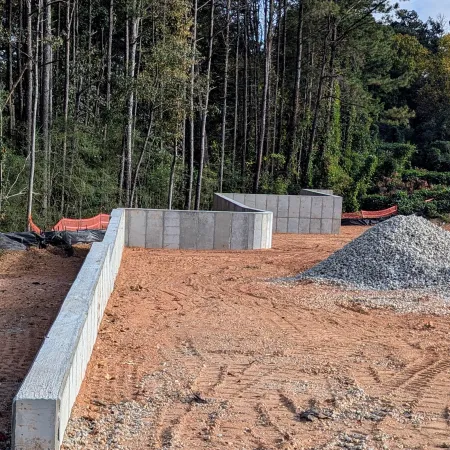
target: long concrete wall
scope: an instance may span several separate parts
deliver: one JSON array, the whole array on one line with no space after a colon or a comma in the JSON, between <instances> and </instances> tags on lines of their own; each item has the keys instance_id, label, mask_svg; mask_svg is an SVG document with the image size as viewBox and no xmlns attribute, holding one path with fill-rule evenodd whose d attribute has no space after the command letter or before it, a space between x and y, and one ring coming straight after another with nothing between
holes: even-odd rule
<instances>
[{"instance_id":1,"label":"long concrete wall","mask_svg":"<svg viewBox=\"0 0 450 450\"><path fill-rule=\"evenodd\" d=\"M187 211L131 209L126 210L126 245L130 247L181 249L216 250L236 250L267 249L272 247L272 226L273 214L267 211L245 210L238 204L228 200L231 208L223 211Z\"/></svg>"},{"instance_id":2,"label":"long concrete wall","mask_svg":"<svg viewBox=\"0 0 450 450\"><path fill-rule=\"evenodd\" d=\"M94 243L53 324L30 370L13 402L12 449L17 450L47 450L59 449L62 441L71 410L82 383L87 365L89 361L106 305L114 286L114 282L119 269L125 241L125 214L123 210L114 210L103 243Z\"/></svg>"},{"instance_id":3,"label":"long concrete wall","mask_svg":"<svg viewBox=\"0 0 450 450\"><path fill-rule=\"evenodd\" d=\"M241 205L246 208L269 211L273 212L273 229L275 233L316 234L337 234L340 232L342 211L342 197L336 196L329 193L333 191L302 190L300 195L279 195L257 194L239 194L233 193L221 194L221 198L226 197ZM218 193L215 197L214 208L221 208L223 200L218 199Z\"/></svg>"}]
</instances>

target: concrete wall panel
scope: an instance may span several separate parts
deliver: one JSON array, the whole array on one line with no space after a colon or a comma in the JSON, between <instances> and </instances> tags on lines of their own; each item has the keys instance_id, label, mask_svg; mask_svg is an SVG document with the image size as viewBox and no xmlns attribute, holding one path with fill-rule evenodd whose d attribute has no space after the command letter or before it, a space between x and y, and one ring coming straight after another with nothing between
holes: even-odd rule
<instances>
[{"instance_id":1,"label":"concrete wall panel","mask_svg":"<svg viewBox=\"0 0 450 450\"><path fill-rule=\"evenodd\" d=\"M180 248L185 249L197 249L197 239L199 231L199 214L195 212L185 212L180 215Z\"/></svg>"},{"instance_id":2,"label":"concrete wall panel","mask_svg":"<svg viewBox=\"0 0 450 450\"><path fill-rule=\"evenodd\" d=\"M278 202L279 196L275 195L267 195L267 210L272 212L274 216L274 218L275 220L278 216Z\"/></svg>"},{"instance_id":3,"label":"concrete wall panel","mask_svg":"<svg viewBox=\"0 0 450 450\"><path fill-rule=\"evenodd\" d=\"M249 226L248 215L244 214L235 213L232 217L232 224L231 245L231 249L237 249L241 250L244 249L248 249L248 242Z\"/></svg>"},{"instance_id":4,"label":"concrete wall panel","mask_svg":"<svg viewBox=\"0 0 450 450\"><path fill-rule=\"evenodd\" d=\"M331 219L333 218L334 210L334 197L323 197L322 200L322 213L321 218L324 219Z\"/></svg>"},{"instance_id":5,"label":"concrete wall panel","mask_svg":"<svg viewBox=\"0 0 450 450\"><path fill-rule=\"evenodd\" d=\"M260 194L256 195L256 206L255 204L256 209L263 211L266 211L267 209L267 195L265 194Z\"/></svg>"},{"instance_id":6,"label":"concrete wall panel","mask_svg":"<svg viewBox=\"0 0 450 450\"><path fill-rule=\"evenodd\" d=\"M246 206L250 208L256 208L256 195L254 194L245 194L244 196L244 200L242 203Z\"/></svg>"},{"instance_id":7,"label":"concrete wall panel","mask_svg":"<svg viewBox=\"0 0 450 450\"><path fill-rule=\"evenodd\" d=\"M128 246L133 247L145 247L146 223L146 213L143 209L134 214L129 216L128 237Z\"/></svg>"},{"instance_id":8,"label":"concrete wall panel","mask_svg":"<svg viewBox=\"0 0 450 450\"><path fill-rule=\"evenodd\" d=\"M232 214L228 212L218 212L215 214L214 237L214 249L221 250L225 250L230 249L231 245L231 234Z\"/></svg>"},{"instance_id":9,"label":"concrete wall panel","mask_svg":"<svg viewBox=\"0 0 450 450\"><path fill-rule=\"evenodd\" d=\"M310 222L310 233L313 234L320 234L321 232L321 219L316 219L312 218Z\"/></svg>"},{"instance_id":10,"label":"concrete wall panel","mask_svg":"<svg viewBox=\"0 0 450 450\"><path fill-rule=\"evenodd\" d=\"M255 214L254 217L254 228L253 239L250 247L253 249L257 249L266 248L262 241L263 241L262 233L263 227L263 220L264 214Z\"/></svg>"},{"instance_id":11,"label":"concrete wall panel","mask_svg":"<svg viewBox=\"0 0 450 450\"><path fill-rule=\"evenodd\" d=\"M289 216L289 196L285 195L281 195L280 197L279 195L278 206L278 210L277 217L278 219L283 218L288 218Z\"/></svg>"},{"instance_id":12,"label":"concrete wall panel","mask_svg":"<svg viewBox=\"0 0 450 450\"><path fill-rule=\"evenodd\" d=\"M299 221L299 233L302 234L309 234L310 232L310 227L311 219L309 218L300 218Z\"/></svg>"},{"instance_id":13,"label":"concrete wall panel","mask_svg":"<svg viewBox=\"0 0 450 450\"><path fill-rule=\"evenodd\" d=\"M288 217L291 218L299 218L300 216L300 203L301 197L299 196L289 196L289 212Z\"/></svg>"},{"instance_id":14,"label":"concrete wall panel","mask_svg":"<svg viewBox=\"0 0 450 450\"><path fill-rule=\"evenodd\" d=\"M311 219L320 219L322 216L323 198L321 197L313 197L312 199L311 212Z\"/></svg>"},{"instance_id":15,"label":"concrete wall panel","mask_svg":"<svg viewBox=\"0 0 450 450\"><path fill-rule=\"evenodd\" d=\"M341 220L342 214L343 201L342 197L335 196L334 199L334 204L333 219L340 220Z\"/></svg>"},{"instance_id":16,"label":"concrete wall panel","mask_svg":"<svg viewBox=\"0 0 450 450\"><path fill-rule=\"evenodd\" d=\"M341 225L341 219L333 219L332 224L332 233L334 234L338 234L340 233Z\"/></svg>"},{"instance_id":17,"label":"concrete wall panel","mask_svg":"<svg viewBox=\"0 0 450 450\"><path fill-rule=\"evenodd\" d=\"M164 215L163 211L153 210L148 210L147 213L146 243L145 248L162 248L163 246ZM128 210L127 213L131 213Z\"/></svg>"},{"instance_id":18,"label":"concrete wall panel","mask_svg":"<svg viewBox=\"0 0 450 450\"><path fill-rule=\"evenodd\" d=\"M312 197L308 196L303 196L302 198L301 196L300 213L300 218L311 218Z\"/></svg>"},{"instance_id":19,"label":"concrete wall panel","mask_svg":"<svg viewBox=\"0 0 450 450\"><path fill-rule=\"evenodd\" d=\"M297 234L299 233L299 218L297 217L289 217L288 220L288 233Z\"/></svg>"},{"instance_id":20,"label":"concrete wall panel","mask_svg":"<svg viewBox=\"0 0 450 450\"><path fill-rule=\"evenodd\" d=\"M214 236L215 218L215 214L208 212L198 212L198 229L196 249L214 249Z\"/></svg>"},{"instance_id":21,"label":"concrete wall panel","mask_svg":"<svg viewBox=\"0 0 450 450\"><path fill-rule=\"evenodd\" d=\"M179 212L173 211L165 211L164 214L164 219L163 242L163 247L169 249L180 249L180 220L181 216Z\"/></svg>"},{"instance_id":22,"label":"concrete wall panel","mask_svg":"<svg viewBox=\"0 0 450 450\"><path fill-rule=\"evenodd\" d=\"M332 234L332 230L333 220L331 219L325 218L321 220L321 234Z\"/></svg>"},{"instance_id":23,"label":"concrete wall panel","mask_svg":"<svg viewBox=\"0 0 450 450\"><path fill-rule=\"evenodd\" d=\"M288 231L288 218L281 218L279 217L276 221L276 232L279 233L287 233Z\"/></svg>"}]
</instances>

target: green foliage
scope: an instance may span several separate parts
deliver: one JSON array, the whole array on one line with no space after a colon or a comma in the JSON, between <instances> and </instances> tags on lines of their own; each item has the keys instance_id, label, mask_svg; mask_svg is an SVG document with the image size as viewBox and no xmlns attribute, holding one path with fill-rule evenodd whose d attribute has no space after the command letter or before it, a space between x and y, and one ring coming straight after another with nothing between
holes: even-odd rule
<instances>
[{"instance_id":1,"label":"green foliage","mask_svg":"<svg viewBox=\"0 0 450 450\"><path fill-rule=\"evenodd\" d=\"M370 195L363 198L361 205L363 210L378 210L387 208L396 205L398 206L400 214L408 215L415 214L423 215L430 218L440 218L450 214L450 188L437 188L435 189L425 189L416 191L411 194L401 191L389 196L375 195Z\"/></svg>"},{"instance_id":2,"label":"green foliage","mask_svg":"<svg viewBox=\"0 0 450 450\"><path fill-rule=\"evenodd\" d=\"M412 158L416 151L416 146L409 144L388 144L386 143L379 146L378 150L379 160L379 164L376 171L376 175L378 179L382 177L391 177L395 174L401 172L410 166Z\"/></svg>"},{"instance_id":3,"label":"green foliage","mask_svg":"<svg viewBox=\"0 0 450 450\"><path fill-rule=\"evenodd\" d=\"M450 172L444 172L428 171L424 169L417 169L413 170L407 170L402 173L402 181L407 182L421 180L425 181L431 185L443 185L450 186Z\"/></svg>"}]
</instances>

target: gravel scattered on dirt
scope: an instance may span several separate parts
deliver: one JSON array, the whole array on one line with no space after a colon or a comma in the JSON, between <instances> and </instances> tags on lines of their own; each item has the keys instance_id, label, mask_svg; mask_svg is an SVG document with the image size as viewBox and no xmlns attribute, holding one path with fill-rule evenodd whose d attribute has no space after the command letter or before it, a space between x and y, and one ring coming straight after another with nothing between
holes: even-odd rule
<instances>
[{"instance_id":1,"label":"gravel scattered on dirt","mask_svg":"<svg viewBox=\"0 0 450 450\"><path fill-rule=\"evenodd\" d=\"M422 218L415 216L397 216L387 221L383 222L372 228L346 246L312 268L296 276L297 281L306 279L337 283L359 289L382 290L411 289L434 289L443 293L449 293L450 275L450 233Z\"/></svg>"}]
</instances>

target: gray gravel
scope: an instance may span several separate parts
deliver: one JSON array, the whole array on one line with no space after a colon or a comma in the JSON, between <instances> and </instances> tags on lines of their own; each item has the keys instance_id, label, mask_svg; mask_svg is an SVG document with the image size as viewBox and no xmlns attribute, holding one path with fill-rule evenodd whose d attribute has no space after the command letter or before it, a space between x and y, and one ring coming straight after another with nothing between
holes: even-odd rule
<instances>
[{"instance_id":1,"label":"gray gravel","mask_svg":"<svg viewBox=\"0 0 450 450\"><path fill-rule=\"evenodd\" d=\"M415 216L397 216L375 226L319 264L297 276L296 280L308 279L319 281L331 282L359 289L382 290L411 289L432 289L448 293L450 284L450 233L422 218Z\"/></svg>"}]
</instances>

